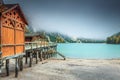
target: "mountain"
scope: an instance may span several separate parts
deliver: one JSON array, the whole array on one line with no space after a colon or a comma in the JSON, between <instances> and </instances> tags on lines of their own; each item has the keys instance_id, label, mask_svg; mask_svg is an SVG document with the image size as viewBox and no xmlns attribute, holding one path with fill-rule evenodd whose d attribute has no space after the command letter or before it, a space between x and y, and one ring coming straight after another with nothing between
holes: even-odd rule
<instances>
[{"instance_id":1,"label":"mountain","mask_svg":"<svg viewBox=\"0 0 120 80\"><path fill-rule=\"evenodd\" d=\"M35 34L37 34L41 36L42 38L43 39L44 39L50 42L64 43L70 43L77 42L75 41L70 37L66 35L56 32L47 32L43 30L40 30L36 32L33 31L32 27L26 27L25 32L26 30L26 34L30 34L28 33L32 34L30 33Z\"/></svg>"},{"instance_id":2,"label":"mountain","mask_svg":"<svg viewBox=\"0 0 120 80\"><path fill-rule=\"evenodd\" d=\"M78 37L77 42L88 43L105 43L105 40L101 40L93 39L83 38L79 38Z\"/></svg>"},{"instance_id":3,"label":"mountain","mask_svg":"<svg viewBox=\"0 0 120 80\"><path fill-rule=\"evenodd\" d=\"M56 32L47 32L42 30L36 31L38 32L33 32L32 27L31 29L27 28L26 29L27 32L25 33L32 33L30 32L35 33L36 33L40 35L41 35L42 38L45 39L50 42L64 43L105 43L105 40L99 40L93 39L81 38L77 38L76 40L71 37L67 35Z\"/></svg>"},{"instance_id":4,"label":"mountain","mask_svg":"<svg viewBox=\"0 0 120 80\"><path fill-rule=\"evenodd\" d=\"M107 38L106 42L109 44L120 44L120 32L119 32L115 34L114 34L111 36Z\"/></svg>"},{"instance_id":5,"label":"mountain","mask_svg":"<svg viewBox=\"0 0 120 80\"><path fill-rule=\"evenodd\" d=\"M75 41L70 37L66 35L59 33L55 32L57 33L54 32L53 34L53 32L49 33L46 32L46 35L50 38L51 42L64 43L70 43L77 42Z\"/></svg>"}]
</instances>

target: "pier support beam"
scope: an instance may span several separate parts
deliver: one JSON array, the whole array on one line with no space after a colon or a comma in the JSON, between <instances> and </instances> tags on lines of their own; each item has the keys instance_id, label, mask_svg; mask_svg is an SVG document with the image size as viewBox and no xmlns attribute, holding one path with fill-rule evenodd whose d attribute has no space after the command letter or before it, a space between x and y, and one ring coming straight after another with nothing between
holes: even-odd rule
<instances>
[{"instance_id":1,"label":"pier support beam","mask_svg":"<svg viewBox=\"0 0 120 80\"><path fill-rule=\"evenodd\" d=\"M30 52L30 58L29 67L32 67L32 52Z\"/></svg>"},{"instance_id":2,"label":"pier support beam","mask_svg":"<svg viewBox=\"0 0 120 80\"><path fill-rule=\"evenodd\" d=\"M28 52L26 50L25 60L25 64L29 63L28 62Z\"/></svg>"},{"instance_id":3,"label":"pier support beam","mask_svg":"<svg viewBox=\"0 0 120 80\"><path fill-rule=\"evenodd\" d=\"M0 58L0 75L2 72L2 60Z\"/></svg>"},{"instance_id":4,"label":"pier support beam","mask_svg":"<svg viewBox=\"0 0 120 80\"><path fill-rule=\"evenodd\" d=\"M18 77L18 69L19 67L18 62L18 58L15 58L15 77Z\"/></svg>"},{"instance_id":5,"label":"pier support beam","mask_svg":"<svg viewBox=\"0 0 120 80\"><path fill-rule=\"evenodd\" d=\"M50 58L50 53L48 53L48 58Z\"/></svg>"},{"instance_id":6,"label":"pier support beam","mask_svg":"<svg viewBox=\"0 0 120 80\"><path fill-rule=\"evenodd\" d=\"M6 76L9 76L9 59L7 59L6 62Z\"/></svg>"},{"instance_id":7,"label":"pier support beam","mask_svg":"<svg viewBox=\"0 0 120 80\"><path fill-rule=\"evenodd\" d=\"M23 71L23 57L21 57L20 60L20 66L19 64L20 68L20 71Z\"/></svg>"},{"instance_id":8,"label":"pier support beam","mask_svg":"<svg viewBox=\"0 0 120 80\"><path fill-rule=\"evenodd\" d=\"M43 57L42 52L42 51L40 51L40 61L44 60L43 59L42 55Z\"/></svg>"},{"instance_id":9,"label":"pier support beam","mask_svg":"<svg viewBox=\"0 0 120 80\"><path fill-rule=\"evenodd\" d=\"M2 63L3 65L1 57L2 56L2 52L0 52L0 75L2 72Z\"/></svg>"},{"instance_id":10,"label":"pier support beam","mask_svg":"<svg viewBox=\"0 0 120 80\"><path fill-rule=\"evenodd\" d=\"M44 53L44 60L46 60L46 50Z\"/></svg>"},{"instance_id":11,"label":"pier support beam","mask_svg":"<svg viewBox=\"0 0 120 80\"><path fill-rule=\"evenodd\" d=\"M38 62L38 53L40 52L36 51L36 65Z\"/></svg>"},{"instance_id":12,"label":"pier support beam","mask_svg":"<svg viewBox=\"0 0 120 80\"><path fill-rule=\"evenodd\" d=\"M45 60L45 50L42 55L43 60Z\"/></svg>"}]
</instances>

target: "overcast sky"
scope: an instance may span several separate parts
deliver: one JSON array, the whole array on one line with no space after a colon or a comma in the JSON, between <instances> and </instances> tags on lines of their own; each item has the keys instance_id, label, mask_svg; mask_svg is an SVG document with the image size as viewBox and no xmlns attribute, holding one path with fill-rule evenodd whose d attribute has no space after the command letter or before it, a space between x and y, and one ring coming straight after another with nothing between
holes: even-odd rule
<instances>
[{"instance_id":1,"label":"overcast sky","mask_svg":"<svg viewBox=\"0 0 120 80\"><path fill-rule=\"evenodd\" d=\"M35 31L36 30L40 30L42 29L47 31L58 32L66 34L75 38L76 37L92 38L99 39L106 39L106 37L110 36L115 33L120 32L120 0L4 0L5 3L19 3L29 23L29 25L33 27Z\"/></svg>"}]
</instances>

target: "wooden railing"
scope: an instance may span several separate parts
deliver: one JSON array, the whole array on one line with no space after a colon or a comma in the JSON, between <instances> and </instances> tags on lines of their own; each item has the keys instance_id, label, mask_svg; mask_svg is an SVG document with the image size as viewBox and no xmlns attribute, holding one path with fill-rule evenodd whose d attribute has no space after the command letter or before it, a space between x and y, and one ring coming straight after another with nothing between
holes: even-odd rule
<instances>
[{"instance_id":1,"label":"wooden railing","mask_svg":"<svg viewBox=\"0 0 120 80\"><path fill-rule=\"evenodd\" d=\"M52 43L54 42L49 43L45 42L46 43L38 42L26 42L25 45L25 50L33 49L38 48L50 47L55 46L57 47L57 43Z\"/></svg>"}]
</instances>

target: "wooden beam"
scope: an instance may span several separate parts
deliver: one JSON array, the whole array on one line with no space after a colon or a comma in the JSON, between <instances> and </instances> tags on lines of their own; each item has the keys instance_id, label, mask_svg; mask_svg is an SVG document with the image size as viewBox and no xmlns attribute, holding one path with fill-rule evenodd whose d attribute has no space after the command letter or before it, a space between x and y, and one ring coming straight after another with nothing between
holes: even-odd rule
<instances>
[{"instance_id":1,"label":"wooden beam","mask_svg":"<svg viewBox=\"0 0 120 80\"><path fill-rule=\"evenodd\" d=\"M6 75L9 76L9 59L7 59L6 62Z\"/></svg>"},{"instance_id":2,"label":"wooden beam","mask_svg":"<svg viewBox=\"0 0 120 80\"><path fill-rule=\"evenodd\" d=\"M23 57L20 57L20 71L23 71Z\"/></svg>"},{"instance_id":3,"label":"wooden beam","mask_svg":"<svg viewBox=\"0 0 120 80\"><path fill-rule=\"evenodd\" d=\"M18 62L18 58L16 58L15 61L15 77L18 77L18 69L19 67Z\"/></svg>"},{"instance_id":4,"label":"wooden beam","mask_svg":"<svg viewBox=\"0 0 120 80\"><path fill-rule=\"evenodd\" d=\"M30 58L29 67L32 67L32 60L33 56L31 55L33 55L31 51L30 54Z\"/></svg>"}]
</instances>

